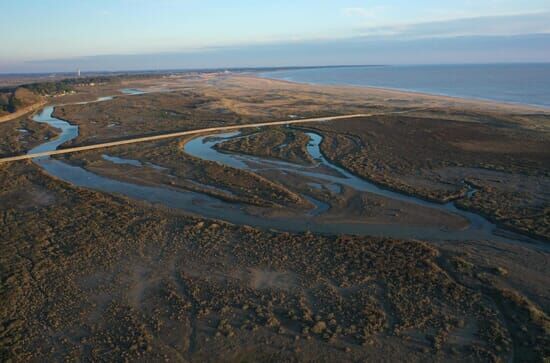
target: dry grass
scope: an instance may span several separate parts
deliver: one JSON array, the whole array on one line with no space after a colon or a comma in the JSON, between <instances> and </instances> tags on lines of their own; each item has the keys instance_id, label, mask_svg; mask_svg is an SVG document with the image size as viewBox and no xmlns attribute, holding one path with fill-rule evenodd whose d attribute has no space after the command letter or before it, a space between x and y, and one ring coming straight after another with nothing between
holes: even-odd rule
<instances>
[{"instance_id":1,"label":"dry grass","mask_svg":"<svg viewBox=\"0 0 550 363\"><path fill-rule=\"evenodd\" d=\"M140 359L147 360L169 359L174 361L227 359L235 362L243 357L254 360L270 353L283 360L305 360L320 356L325 361L352 361L376 357L407 357L412 361L423 361L436 351L445 360L505 359L511 354L510 343L515 335L508 330L484 289L473 288L456 281L446 272L437 248L421 242L341 236L337 237L281 233L194 219L97 193L74 189L45 177L33 166L3 166L0 182L2 249L0 295L4 303L0 312L2 327L0 350L2 359L31 360L85 359L98 360ZM32 184L52 197L50 203L22 207L7 197ZM461 333L473 325L473 334ZM452 337L461 334L460 342Z\"/></svg>"}]
</instances>

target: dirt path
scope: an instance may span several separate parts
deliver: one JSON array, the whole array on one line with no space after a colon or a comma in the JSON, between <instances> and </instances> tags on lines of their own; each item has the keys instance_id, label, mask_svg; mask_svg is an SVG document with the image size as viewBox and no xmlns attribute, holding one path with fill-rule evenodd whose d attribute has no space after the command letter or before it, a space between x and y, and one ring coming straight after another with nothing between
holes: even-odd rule
<instances>
[{"instance_id":1,"label":"dirt path","mask_svg":"<svg viewBox=\"0 0 550 363\"><path fill-rule=\"evenodd\" d=\"M45 105L48 102L45 101L38 103L28 106L16 112L7 115L1 116L0 117L0 123L7 122L18 118L25 115L26 114L33 112L39 109Z\"/></svg>"},{"instance_id":2,"label":"dirt path","mask_svg":"<svg viewBox=\"0 0 550 363\"><path fill-rule=\"evenodd\" d=\"M134 138L112 142L55 150L38 153L21 155L12 157L1 158L0 163L4 163L41 157L55 155L67 154L79 152L131 144L147 142L166 139L198 134L223 131L228 131L249 128L286 125L339 120L362 117L374 116L381 113L374 113L370 114L356 114L315 118L257 123L199 129L173 133L144 137Z\"/></svg>"}]
</instances>

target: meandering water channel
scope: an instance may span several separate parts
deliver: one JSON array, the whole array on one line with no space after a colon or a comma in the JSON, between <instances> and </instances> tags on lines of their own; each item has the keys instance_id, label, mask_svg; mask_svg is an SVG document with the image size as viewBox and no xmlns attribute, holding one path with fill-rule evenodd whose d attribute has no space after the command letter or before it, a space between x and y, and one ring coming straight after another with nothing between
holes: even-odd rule
<instances>
[{"instance_id":1,"label":"meandering water channel","mask_svg":"<svg viewBox=\"0 0 550 363\"><path fill-rule=\"evenodd\" d=\"M331 206L310 196L304 195L315 207L314 211L306 212L299 218L288 218L279 217L267 218L249 213L247 206L228 202L205 194L168 187L152 187L120 181L93 173L85 169L48 157L36 158L32 161L54 177L78 186L109 193L117 193L134 199L179 209L204 217L224 220L230 223L298 232L307 230L320 233L343 233L401 238L457 240L482 239L509 242L528 241L526 237L500 230L492 223L480 215L457 208L454 203L440 204L431 202L385 189L358 177L328 161L320 151L322 136L311 131L306 134L311 138L306 150L319 165L313 167L300 165L252 156L221 152L216 149L216 145L231 138L239 137L239 132L196 137L185 144L184 151L195 157L220 163L236 168L257 172L273 169L283 173L291 173L315 180L329 189L337 191L346 186L362 192L369 192L383 197L432 209L439 212L454 214L467 220L469 224L467 228L459 230L450 230L435 226L395 225L382 224L321 222L314 218L326 212ZM78 127L53 116L54 106L48 106L34 116L34 121L47 124L61 131L59 136L40 145L28 152L32 153L53 150L78 136ZM135 166L162 168L156 165L135 160L127 160L103 154L104 159L119 164L131 164ZM127 94L143 94L138 90L123 90ZM92 102L104 102L110 100L114 97L104 97Z\"/></svg>"}]
</instances>

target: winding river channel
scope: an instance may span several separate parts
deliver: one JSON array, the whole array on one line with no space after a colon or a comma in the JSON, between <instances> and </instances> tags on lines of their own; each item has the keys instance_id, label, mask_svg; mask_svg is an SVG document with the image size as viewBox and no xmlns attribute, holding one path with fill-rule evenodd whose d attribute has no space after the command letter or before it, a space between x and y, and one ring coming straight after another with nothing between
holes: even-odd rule
<instances>
[{"instance_id":1,"label":"winding river channel","mask_svg":"<svg viewBox=\"0 0 550 363\"><path fill-rule=\"evenodd\" d=\"M309 231L320 233L343 233L400 238L413 238L431 240L464 240L479 239L518 243L525 242L538 243L526 237L502 230L480 215L457 208L454 203L440 204L424 200L385 189L358 177L328 161L320 151L322 136L312 132L307 133L310 139L307 149L312 158L318 163L314 166L306 166L252 156L221 152L216 149L216 145L231 138L240 137L240 132L233 132L196 137L185 144L184 149L186 153L195 157L220 163L232 167L260 173L270 170L276 170L283 174L291 174L317 181L312 186L324 187L336 193L344 186L352 188L358 191L371 193L387 198L431 209L435 211L456 215L468 221L468 228L450 230L433 225L427 226L330 222L320 221L315 218L329 210L329 205L310 196L302 195L316 207L312 212L305 211L301 218L277 217L266 217L251 214L244 205L224 201L206 194L163 186L155 187L120 181L96 174L85 169L48 157L34 158L33 162L52 176L77 186L104 192L119 194L134 199L178 209L203 217L224 220L231 223L296 232ZM61 145L76 138L78 134L78 126L53 117L54 106L47 106L33 117L34 121L47 124L61 131L60 135L30 150L29 154L57 149ZM161 167L136 160L127 160L103 154L105 160L119 164L157 168ZM122 92L130 96L144 93L137 90L126 90ZM115 97L103 97L93 102L107 102ZM470 195L476 192L472 189Z\"/></svg>"}]
</instances>

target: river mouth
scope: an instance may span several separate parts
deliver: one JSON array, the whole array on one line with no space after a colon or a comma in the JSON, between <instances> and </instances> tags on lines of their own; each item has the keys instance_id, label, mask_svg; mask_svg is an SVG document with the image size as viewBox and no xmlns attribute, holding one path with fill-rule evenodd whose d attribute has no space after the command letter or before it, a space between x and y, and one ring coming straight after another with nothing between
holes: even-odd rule
<instances>
[{"instance_id":1,"label":"river mouth","mask_svg":"<svg viewBox=\"0 0 550 363\"><path fill-rule=\"evenodd\" d=\"M47 157L33 159L34 163L54 177L77 186L109 193L119 194L134 199L178 209L201 217L222 220L229 223L294 232L308 231L326 234L353 234L405 239L444 240L462 240L477 239L510 241L510 238L495 234L496 226L482 216L456 208L454 203L438 204L385 189L358 177L328 161L321 153L320 146L323 140L322 135L312 132L307 132L309 139L307 150L316 164L309 166L246 155L222 152L215 148L219 143L241 136L240 132L228 132L191 138L183 147L183 152L194 157L259 174L276 173L284 178L291 175L296 178L306 178L318 188L326 188L336 194L347 188L422 208L432 210L436 213L451 215L467 221L465 228L443 228L437 225L399 225L388 223L364 223L360 218L349 222L331 220L323 217L330 212L330 205L305 192L302 197L315 207L311 209L273 215L267 210L256 208L254 213L245 205L225 201L209 194L162 186L148 186L118 180L97 174L78 166L71 165L60 160ZM34 121L48 124L62 131L59 136L40 145L28 153L33 153L54 150L78 136L78 127L53 116L54 106L48 106L33 117ZM152 167L138 160L127 160L105 155L104 159L117 164L130 167ZM113 98L106 97L92 102L106 102ZM513 240L525 238L514 235ZM142 94L140 90L131 94Z\"/></svg>"}]
</instances>

